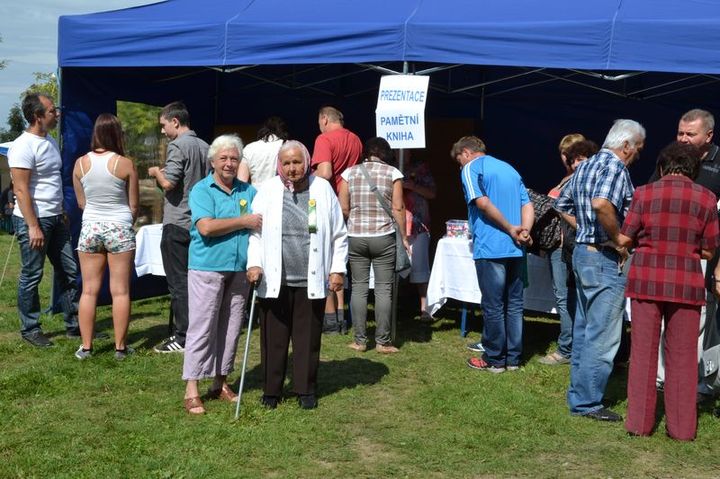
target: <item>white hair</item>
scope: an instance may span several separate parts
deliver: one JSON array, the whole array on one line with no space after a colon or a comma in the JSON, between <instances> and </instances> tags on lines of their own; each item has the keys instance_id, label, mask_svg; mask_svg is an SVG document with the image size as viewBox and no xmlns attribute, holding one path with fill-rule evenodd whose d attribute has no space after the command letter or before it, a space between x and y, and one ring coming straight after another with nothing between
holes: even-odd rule
<instances>
[{"instance_id":1,"label":"white hair","mask_svg":"<svg viewBox=\"0 0 720 479\"><path fill-rule=\"evenodd\" d=\"M208 152L208 157L211 161L219 151L227 149L236 149L238 152L238 157L241 158L243 149L243 143L239 136L235 134L226 134L216 137L210 146Z\"/></svg>"},{"instance_id":2,"label":"white hair","mask_svg":"<svg viewBox=\"0 0 720 479\"><path fill-rule=\"evenodd\" d=\"M622 148L626 141L631 147L635 146L637 142L644 141L646 136L645 128L639 123L633 120L625 119L616 119L606 137L603 144L603 148L612 149Z\"/></svg>"}]
</instances>

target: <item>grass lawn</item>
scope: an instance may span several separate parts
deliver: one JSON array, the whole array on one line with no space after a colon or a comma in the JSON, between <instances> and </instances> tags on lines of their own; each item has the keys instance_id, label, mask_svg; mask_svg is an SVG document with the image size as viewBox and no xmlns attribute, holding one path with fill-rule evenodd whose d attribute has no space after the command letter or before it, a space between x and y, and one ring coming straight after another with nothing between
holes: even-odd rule
<instances>
[{"instance_id":1,"label":"grass lawn","mask_svg":"<svg viewBox=\"0 0 720 479\"><path fill-rule=\"evenodd\" d=\"M650 477L655 478L720 477L720 420L712 416L712 405L703 406L699 415L698 439L688 444L667 439L662 419L654 436L649 438L627 437L621 424L600 423L568 415L564 397L569 375L568 366L542 366L536 360L551 347L559 328L555 319L527 317L525 333L525 364L519 371L496 375L467 369L467 341L477 340L480 320L476 318L469 338L459 338L457 309L445 308L441 320L429 326L412 319L414 300L402 300L398 330L400 354L385 357L372 350L359 354L347 348L348 336L323 337L318 409L304 412L291 397L271 412L259 405L261 394L258 329L253 334L246 387L239 421L234 421L234 406L216 401L206 402L207 415L190 418L183 409L182 356L153 354L152 347L166 336L169 300L162 298L134 302L128 342L139 352L122 363L114 361L112 340L96 342L96 357L80 363L73 355L79 341L65 339L61 315L43 318L43 327L57 345L41 351L19 340L16 301L19 256L15 244L0 296L0 477L277 478L364 478L387 477L434 478L517 477ZM622 414L626 411L625 369L612 375L607 403ZM111 332L110 310L105 306L98 311L99 328ZM4 234L0 238L0 258L4 264L11 238ZM41 291L42 304L47 306L50 274L46 274ZM243 335L232 380L237 384L242 357Z\"/></svg>"}]
</instances>

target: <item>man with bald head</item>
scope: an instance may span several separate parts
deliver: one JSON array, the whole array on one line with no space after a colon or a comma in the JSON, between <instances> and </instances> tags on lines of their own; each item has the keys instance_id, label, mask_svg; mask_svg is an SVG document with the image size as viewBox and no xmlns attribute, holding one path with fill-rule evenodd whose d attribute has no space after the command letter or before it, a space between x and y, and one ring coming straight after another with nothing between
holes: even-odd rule
<instances>
[{"instance_id":1,"label":"man with bald head","mask_svg":"<svg viewBox=\"0 0 720 479\"><path fill-rule=\"evenodd\" d=\"M708 189L720 199L720 148L713 143L714 125L714 117L710 112L700 109L692 109L682 115L679 121L676 138L678 142L695 146L702 152L702 159L698 175L694 182ZM698 355L708 348L720 343L720 338L715 318L717 307L717 301L712 292L714 288L712 273L718 260L718 254L708 262L706 269L706 303L701 314L698 344ZM665 378L664 361L662 354L663 348L661 343L658 363L657 382L658 387L663 387ZM717 392L706 386L701 376L698 389L700 394L699 399L703 399L716 395ZM656 171L650 181L659 179Z\"/></svg>"},{"instance_id":2,"label":"man with bald head","mask_svg":"<svg viewBox=\"0 0 720 479\"><path fill-rule=\"evenodd\" d=\"M357 135L344 127L344 117L341 111L331 106L323 106L318 113L318 126L321 133L316 139L314 146L311 165L315 171L315 175L328 180L337 194L343 171L359 162L362 155L362 143ZM338 292L329 291L327 298L323 330L327 335L347 331L347 325L344 318L344 292L341 288Z\"/></svg>"},{"instance_id":3,"label":"man with bald head","mask_svg":"<svg viewBox=\"0 0 720 479\"><path fill-rule=\"evenodd\" d=\"M720 196L720 157L718 153L720 148L712 142L714 129L714 117L709 111L698 109L694 109L687 112L680 118L676 140L681 143L693 145L702 151L702 162L699 174L695 182L712 191L716 196Z\"/></svg>"}]
</instances>

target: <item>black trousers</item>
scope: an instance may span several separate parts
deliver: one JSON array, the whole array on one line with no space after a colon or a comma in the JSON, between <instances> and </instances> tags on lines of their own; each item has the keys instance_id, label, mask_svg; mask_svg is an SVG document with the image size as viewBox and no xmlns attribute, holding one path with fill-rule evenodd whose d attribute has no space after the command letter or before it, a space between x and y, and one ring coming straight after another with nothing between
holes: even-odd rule
<instances>
[{"instance_id":1,"label":"black trousers","mask_svg":"<svg viewBox=\"0 0 720 479\"><path fill-rule=\"evenodd\" d=\"M177 342L184 346L189 322L188 315L188 259L190 239L189 231L175 225L167 224L163 226L161 241L161 254L171 300L171 304L174 320L174 332Z\"/></svg>"},{"instance_id":2,"label":"black trousers","mask_svg":"<svg viewBox=\"0 0 720 479\"><path fill-rule=\"evenodd\" d=\"M297 394L315 394L316 390L322 327L326 299L310 300L305 287L293 287L282 285L277 298L267 298L259 300L262 315L261 322L261 359L264 381L264 395L281 397L288 359L288 346L292 340L293 360L293 370L292 375L293 391Z\"/></svg>"}]
</instances>

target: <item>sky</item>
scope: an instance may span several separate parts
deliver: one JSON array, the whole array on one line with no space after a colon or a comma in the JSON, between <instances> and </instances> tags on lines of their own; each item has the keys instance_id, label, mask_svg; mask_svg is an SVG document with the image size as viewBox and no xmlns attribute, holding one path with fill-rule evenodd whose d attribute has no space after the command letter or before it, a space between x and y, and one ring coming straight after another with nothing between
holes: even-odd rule
<instances>
[{"instance_id":1,"label":"sky","mask_svg":"<svg viewBox=\"0 0 720 479\"><path fill-rule=\"evenodd\" d=\"M13 104L20 102L20 94L34 82L33 72L53 73L57 71L57 50L58 20L61 15L80 14L119 9L157 2L159 0L104 0L100 1L86 0L0 0L3 20L0 24L0 60L6 60L6 69L0 70L0 127L7 128L7 116Z\"/></svg>"}]
</instances>

